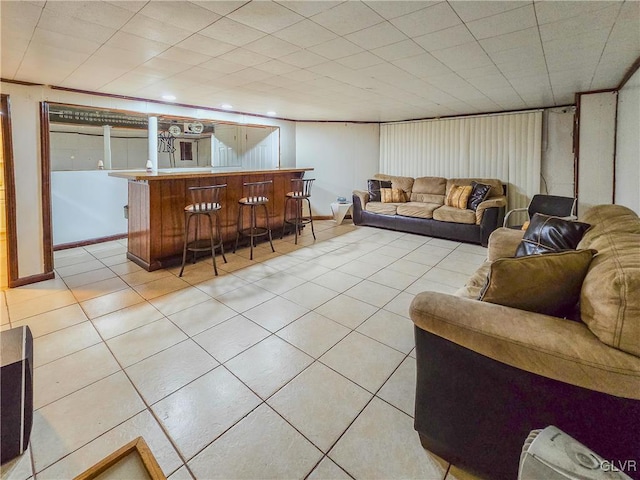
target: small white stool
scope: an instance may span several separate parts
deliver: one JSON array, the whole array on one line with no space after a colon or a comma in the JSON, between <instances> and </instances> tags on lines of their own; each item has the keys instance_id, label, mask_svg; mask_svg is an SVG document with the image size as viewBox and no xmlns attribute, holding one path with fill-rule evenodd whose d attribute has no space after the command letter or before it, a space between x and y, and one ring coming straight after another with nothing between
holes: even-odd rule
<instances>
[{"instance_id":1,"label":"small white stool","mask_svg":"<svg viewBox=\"0 0 640 480\"><path fill-rule=\"evenodd\" d=\"M344 203L333 202L335 203L331 203L331 208L334 219L337 224L342 224L344 219L347 214L352 214L353 203L350 202Z\"/></svg>"}]
</instances>

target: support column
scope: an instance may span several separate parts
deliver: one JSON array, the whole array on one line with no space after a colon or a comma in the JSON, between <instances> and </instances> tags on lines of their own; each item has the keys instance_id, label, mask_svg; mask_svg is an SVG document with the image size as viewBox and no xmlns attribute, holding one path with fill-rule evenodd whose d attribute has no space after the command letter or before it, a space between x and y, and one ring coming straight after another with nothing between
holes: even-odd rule
<instances>
[{"instance_id":1,"label":"support column","mask_svg":"<svg viewBox=\"0 0 640 480\"><path fill-rule=\"evenodd\" d=\"M157 117L149 117L148 126L148 159L152 171L157 173L158 167L158 152L157 148L158 134L158 121Z\"/></svg>"},{"instance_id":2,"label":"support column","mask_svg":"<svg viewBox=\"0 0 640 480\"><path fill-rule=\"evenodd\" d=\"M111 145L111 125L103 125L104 151L104 158L103 162L105 170L112 170Z\"/></svg>"}]
</instances>

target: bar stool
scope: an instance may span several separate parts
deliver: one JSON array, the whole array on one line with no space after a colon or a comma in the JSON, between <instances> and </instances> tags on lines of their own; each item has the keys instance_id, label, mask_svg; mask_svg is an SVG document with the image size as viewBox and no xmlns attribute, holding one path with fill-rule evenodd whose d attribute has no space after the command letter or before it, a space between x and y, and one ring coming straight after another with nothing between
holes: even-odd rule
<instances>
[{"instance_id":1,"label":"bar stool","mask_svg":"<svg viewBox=\"0 0 640 480\"><path fill-rule=\"evenodd\" d=\"M248 194L239 200L239 207L237 225L237 232L235 245L233 253L235 253L237 248L240 235L249 237L250 249L250 259L253 259L254 238L267 235L272 251L275 252L272 241L272 237L269 222L269 215L267 207L269 200L266 194L266 188L274 182L270 181L252 182L243 184ZM266 227L257 227L256 209L260 206L264 208L265 221ZM243 228L243 214L245 206L249 208L250 225L247 229Z\"/></svg>"},{"instance_id":2,"label":"bar stool","mask_svg":"<svg viewBox=\"0 0 640 480\"><path fill-rule=\"evenodd\" d=\"M310 200L312 185L315 179L291 178L292 190L286 194L284 216L285 214L282 234L281 238L285 237L284 236L286 224L294 225L295 233L295 245L297 243L299 232L302 226L310 223L314 240L316 239L313 224ZM295 217L287 219L287 209L290 202L293 202ZM302 214L303 204L304 199L307 201L309 209L309 216L305 218Z\"/></svg>"},{"instance_id":3,"label":"bar stool","mask_svg":"<svg viewBox=\"0 0 640 480\"><path fill-rule=\"evenodd\" d=\"M221 190L227 186L227 184L210 186L192 187L188 188L191 198L191 203L184 208L185 219L184 242L182 264L179 276L180 278L183 273L186 261L187 251L193 252L193 263L195 264L197 252L211 251L213 263L214 272L217 277L218 273L215 255L215 249L219 247L223 258L224 262L227 263L224 250L220 228L220 221L218 212L222 207L219 201ZM205 216L208 218L210 230L210 239L199 239L199 216ZM192 218L196 219L195 237L192 242L188 242L189 228ZM216 228L214 233L214 216Z\"/></svg>"}]
</instances>

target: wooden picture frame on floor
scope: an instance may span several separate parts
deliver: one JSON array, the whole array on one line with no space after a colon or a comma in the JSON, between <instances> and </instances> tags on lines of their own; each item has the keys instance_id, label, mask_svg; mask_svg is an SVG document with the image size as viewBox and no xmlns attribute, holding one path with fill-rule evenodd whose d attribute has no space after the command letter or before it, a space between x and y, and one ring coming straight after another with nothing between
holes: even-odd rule
<instances>
[{"instance_id":1,"label":"wooden picture frame on floor","mask_svg":"<svg viewBox=\"0 0 640 480\"><path fill-rule=\"evenodd\" d=\"M106 457L73 479L76 480L94 480L96 479L105 480L113 478L130 478L156 480L166 480L166 477L157 462L153 454L142 437L138 437Z\"/></svg>"}]
</instances>

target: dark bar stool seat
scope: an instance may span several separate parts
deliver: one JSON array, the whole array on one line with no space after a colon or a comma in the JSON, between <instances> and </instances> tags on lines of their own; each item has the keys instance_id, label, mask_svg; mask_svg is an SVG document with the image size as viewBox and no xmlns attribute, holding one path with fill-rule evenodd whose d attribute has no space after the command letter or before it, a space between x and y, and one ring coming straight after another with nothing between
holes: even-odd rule
<instances>
[{"instance_id":1,"label":"dark bar stool seat","mask_svg":"<svg viewBox=\"0 0 640 480\"><path fill-rule=\"evenodd\" d=\"M285 213L282 235L284 237L286 224L290 224L294 226L295 236L295 244L297 244L299 232L305 224L310 224L314 240L316 239L313 224L310 200L312 186L315 179L291 178L292 190L286 194L284 214ZM303 207L303 203L306 199L309 209L309 216L305 217L302 213ZM287 214L289 204L293 205L294 216L287 218Z\"/></svg>"},{"instance_id":2,"label":"dark bar stool seat","mask_svg":"<svg viewBox=\"0 0 640 480\"><path fill-rule=\"evenodd\" d=\"M266 194L267 188L274 182L270 181L255 182L243 183L248 196L239 199L239 205L237 225L237 232L234 253L235 253L241 236L249 237L250 251L250 259L253 260L253 250L256 237L267 236L272 250L275 253L272 241L272 237L269 222L269 215L267 207L269 200ZM265 227L259 227L257 223L257 218L256 211L261 205L264 211L265 223ZM249 208L249 228L243 228L243 214L245 208Z\"/></svg>"},{"instance_id":3,"label":"dark bar stool seat","mask_svg":"<svg viewBox=\"0 0 640 480\"><path fill-rule=\"evenodd\" d=\"M184 242L182 264L179 276L181 277L183 273L186 261L187 251L193 252L193 263L195 263L197 252L205 252L210 251L212 256L213 266L215 275L218 275L215 254L215 249L219 247L223 258L224 262L227 263L224 250L220 228L220 221L218 213L222 207L219 200L221 192L228 185L224 184L222 185L191 187L188 188L191 196L191 203L184 208L185 219ZM206 239L199 238L199 218L203 216L208 219L210 230L210 237ZM192 242L188 242L190 222L194 217L196 221L195 237ZM215 219L215 230L214 227L214 217Z\"/></svg>"}]
</instances>

